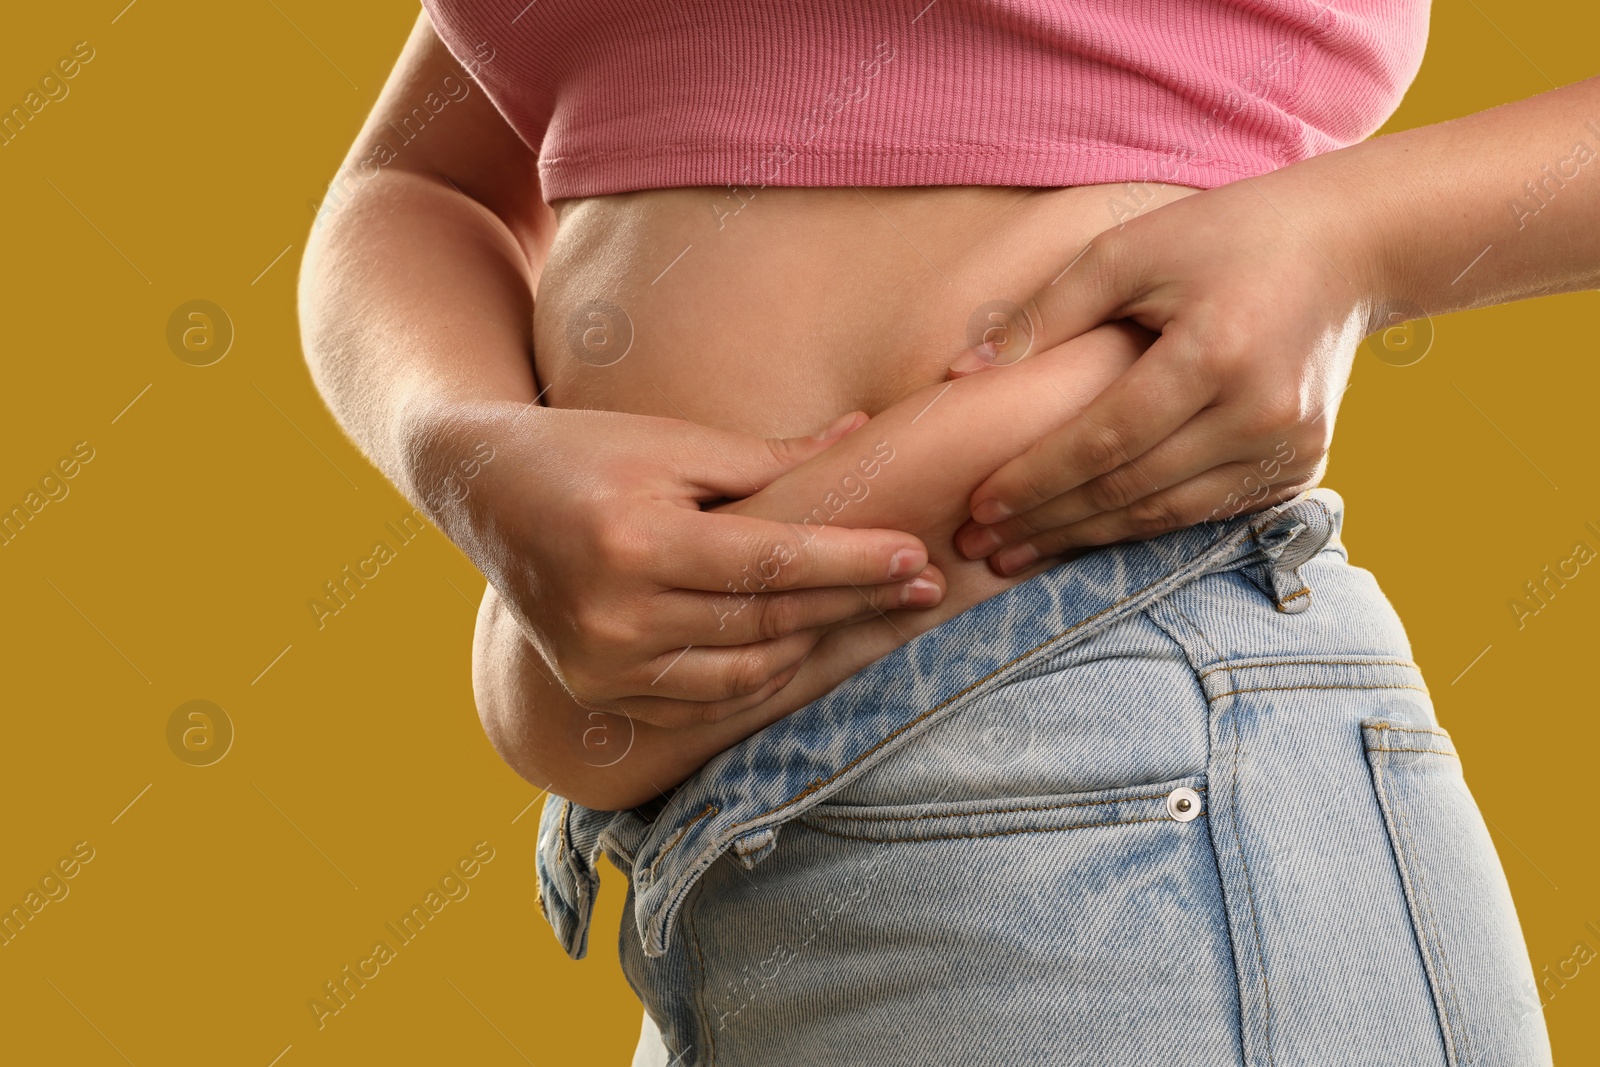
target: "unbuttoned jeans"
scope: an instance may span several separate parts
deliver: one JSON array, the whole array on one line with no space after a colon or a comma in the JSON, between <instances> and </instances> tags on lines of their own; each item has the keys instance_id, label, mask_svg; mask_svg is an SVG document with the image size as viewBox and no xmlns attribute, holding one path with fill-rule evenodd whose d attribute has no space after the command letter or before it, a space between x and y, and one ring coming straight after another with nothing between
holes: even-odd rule
<instances>
[{"instance_id":1,"label":"unbuttoned jeans","mask_svg":"<svg viewBox=\"0 0 1600 1067\"><path fill-rule=\"evenodd\" d=\"M584 955L602 850L630 877L621 963L648 1014L638 1062L702 1065L1290 1065L1548 1064L1550 1055L1536 988L1506 881L1448 734L1438 723L1400 622L1369 573L1351 565L1339 537L1344 504L1334 491L1319 488L1265 512L1095 551L1009 589L906 643L818 699L721 754L652 809L600 813L552 796L544 808L538 854L542 906L569 954Z\"/></svg>"}]
</instances>

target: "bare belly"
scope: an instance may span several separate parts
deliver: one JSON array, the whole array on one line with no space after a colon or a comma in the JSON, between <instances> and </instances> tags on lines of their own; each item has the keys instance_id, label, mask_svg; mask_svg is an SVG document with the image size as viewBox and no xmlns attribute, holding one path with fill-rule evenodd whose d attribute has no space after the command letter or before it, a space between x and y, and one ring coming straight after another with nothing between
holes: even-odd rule
<instances>
[{"instance_id":1,"label":"bare belly","mask_svg":"<svg viewBox=\"0 0 1600 1067\"><path fill-rule=\"evenodd\" d=\"M891 613L830 632L786 689L764 704L709 729L714 752L821 694L914 636L1039 571L1002 578L956 552L950 537L966 516L965 501L982 478L1056 424L1060 407L1085 403L1148 344L1137 329L1112 329L1019 367L961 380L927 419L908 419L908 395L945 381L948 363L992 328L1026 329L1006 312L1057 276L1091 237L1136 210L1148 210L1196 191L1178 186L1120 185L1047 190L979 187L760 190L738 214L721 216L722 189L662 190L559 202L559 230L538 287L534 327L537 373L545 404L671 417L769 437L813 433L844 412L864 409L875 420L763 493L726 507L794 523L875 445L895 451L868 504L852 504L839 524L903 529L922 537L948 585L944 602L930 610Z\"/></svg>"},{"instance_id":2,"label":"bare belly","mask_svg":"<svg viewBox=\"0 0 1600 1067\"><path fill-rule=\"evenodd\" d=\"M1141 184L1043 190L996 187L761 188L734 214L722 188L666 189L557 202L558 232L538 287L535 318L536 368L546 404L682 418L771 437L809 433L853 408L874 414L918 387L943 380L949 361L995 323L996 308L1023 300L1062 271L1089 238L1128 215L1194 192L1184 187Z\"/></svg>"}]
</instances>

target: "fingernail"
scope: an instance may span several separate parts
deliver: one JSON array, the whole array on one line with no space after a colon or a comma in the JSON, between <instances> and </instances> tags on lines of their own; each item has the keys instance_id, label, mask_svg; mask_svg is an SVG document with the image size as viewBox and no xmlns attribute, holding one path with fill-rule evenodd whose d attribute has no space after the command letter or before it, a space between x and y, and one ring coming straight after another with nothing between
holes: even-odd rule
<instances>
[{"instance_id":1,"label":"fingernail","mask_svg":"<svg viewBox=\"0 0 1600 1067\"><path fill-rule=\"evenodd\" d=\"M958 377L977 372L993 365L997 355L997 350L991 342L985 342L980 345L965 351L953 360L949 366L949 376Z\"/></svg>"},{"instance_id":2,"label":"fingernail","mask_svg":"<svg viewBox=\"0 0 1600 1067\"><path fill-rule=\"evenodd\" d=\"M900 600L901 605L927 606L936 602L942 596L938 585L930 580L922 578L917 578L908 583L903 587Z\"/></svg>"},{"instance_id":3,"label":"fingernail","mask_svg":"<svg viewBox=\"0 0 1600 1067\"><path fill-rule=\"evenodd\" d=\"M1002 521L1012 516L1013 512L1009 507L994 498L980 502L973 510L972 517L974 521L984 525L991 525Z\"/></svg>"},{"instance_id":4,"label":"fingernail","mask_svg":"<svg viewBox=\"0 0 1600 1067\"><path fill-rule=\"evenodd\" d=\"M979 559L989 555L1002 545L1003 539L995 529L979 527L970 529L962 538L960 547L964 555L970 559Z\"/></svg>"},{"instance_id":5,"label":"fingernail","mask_svg":"<svg viewBox=\"0 0 1600 1067\"><path fill-rule=\"evenodd\" d=\"M864 413L856 411L839 417L827 425L824 429L813 435L815 440L827 440L843 436L850 430L854 428L857 421Z\"/></svg>"},{"instance_id":6,"label":"fingernail","mask_svg":"<svg viewBox=\"0 0 1600 1067\"><path fill-rule=\"evenodd\" d=\"M909 549L902 549L895 552L891 558L889 578L894 579L902 578L917 572L924 566L924 561L919 552Z\"/></svg>"},{"instance_id":7,"label":"fingernail","mask_svg":"<svg viewBox=\"0 0 1600 1067\"><path fill-rule=\"evenodd\" d=\"M1000 552L993 557L995 566L999 568L1003 573L1009 574L1024 568L1038 559L1039 554L1037 548L1029 544L1023 544L1010 547Z\"/></svg>"}]
</instances>

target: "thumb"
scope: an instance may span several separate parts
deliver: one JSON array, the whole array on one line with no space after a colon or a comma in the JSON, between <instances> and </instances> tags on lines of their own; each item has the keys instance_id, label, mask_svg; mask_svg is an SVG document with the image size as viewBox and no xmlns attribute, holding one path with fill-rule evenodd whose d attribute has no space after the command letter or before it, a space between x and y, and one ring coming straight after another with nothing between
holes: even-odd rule
<instances>
[{"instance_id":1,"label":"thumb","mask_svg":"<svg viewBox=\"0 0 1600 1067\"><path fill-rule=\"evenodd\" d=\"M679 471L688 484L710 495L728 498L743 498L758 491L784 474L825 451L871 420L865 412L855 411L839 417L813 435L784 438L768 438L728 431L713 431L701 428L704 432L697 435L701 447L692 451Z\"/></svg>"},{"instance_id":2,"label":"thumb","mask_svg":"<svg viewBox=\"0 0 1600 1067\"><path fill-rule=\"evenodd\" d=\"M989 315L997 324L985 330L980 340L950 362L948 377L957 378L992 367L1014 364L1030 354L1046 351L1118 316L1134 297L1144 278L1120 265L1127 260L1121 228L1103 232L1092 239L1022 306Z\"/></svg>"}]
</instances>

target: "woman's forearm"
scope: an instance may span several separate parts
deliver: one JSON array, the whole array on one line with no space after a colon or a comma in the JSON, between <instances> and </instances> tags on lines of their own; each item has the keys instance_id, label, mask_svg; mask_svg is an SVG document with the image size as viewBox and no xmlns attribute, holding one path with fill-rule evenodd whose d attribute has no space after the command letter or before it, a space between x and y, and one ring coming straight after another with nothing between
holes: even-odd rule
<instances>
[{"instance_id":1,"label":"woman's forearm","mask_svg":"<svg viewBox=\"0 0 1600 1067\"><path fill-rule=\"evenodd\" d=\"M1395 133L1314 158L1254 180L1268 210L1320 203L1331 245L1356 241L1354 258L1374 305L1371 326L1375 330L1406 317L1447 312L1600 286L1600 78L1592 78L1544 94L1443 123Z\"/></svg>"}]
</instances>

